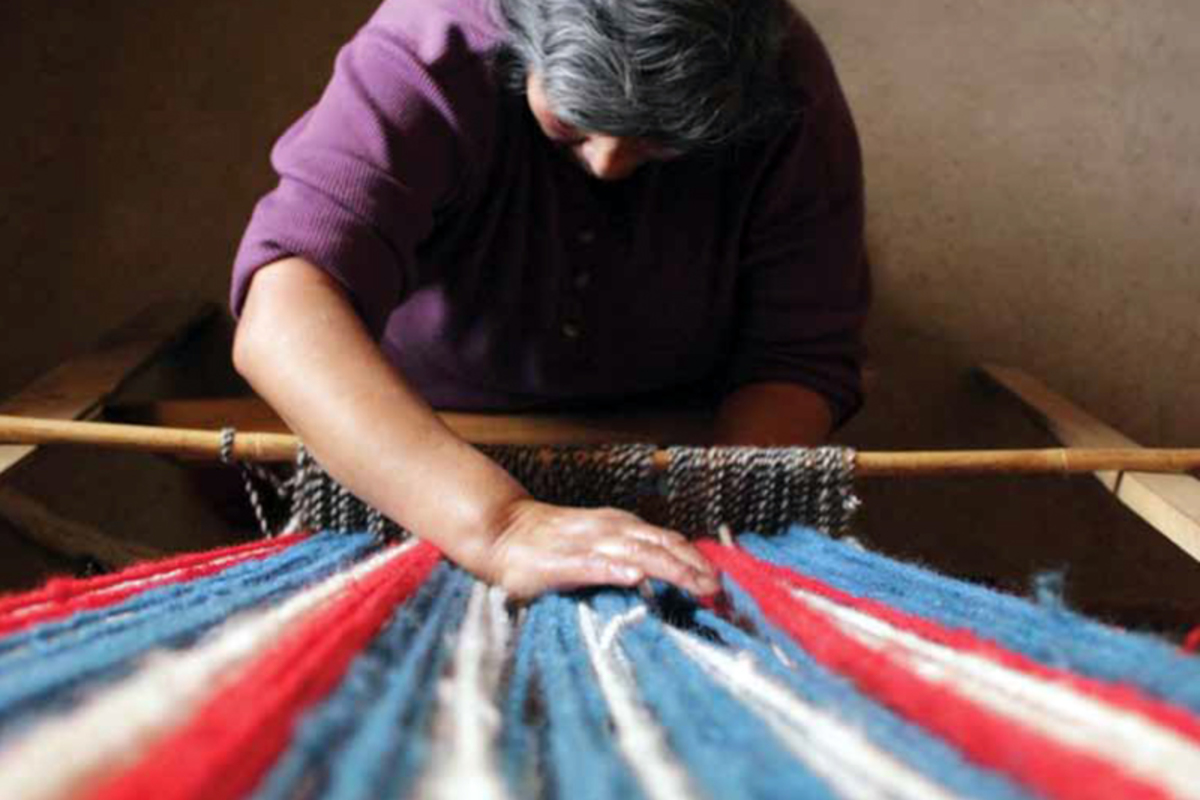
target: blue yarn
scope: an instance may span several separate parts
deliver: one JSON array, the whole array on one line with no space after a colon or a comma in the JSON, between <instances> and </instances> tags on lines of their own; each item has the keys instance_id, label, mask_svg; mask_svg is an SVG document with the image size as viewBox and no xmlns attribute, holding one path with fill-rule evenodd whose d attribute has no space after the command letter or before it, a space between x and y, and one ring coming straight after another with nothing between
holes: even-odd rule
<instances>
[{"instance_id":1,"label":"blue yarn","mask_svg":"<svg viewBox=\"0 0 1200 800\"><path fill-rule=\"evenodd\" d=\"M330 759L329 781L323 796L331 800L406 796L429 752L429 727L437 694L436 685L451 649L445 646L460 623L466 608L473 580L468 574L444 564L437 568L422 591L430 596L426 612L419 614L406 606L399 611L419 626L406 649L389 665L372 703L359 718L357 727Z\"/></svg>"},{"instance_id":2,"label":"blue yarn","mask_svg":"<svg viewBox=\"0 0 1200 800\"><path fill-rule=\"evenodd\" d=\"M530 611L530 621L536 625L536 635L521 645L533 648L541 693L544 698L546 769L553 796L598 800L615 797L642 798L640 786L625 760L617 750L611 734L611 720L607 704L599 688L579 626L577 600L558 595L548 595L539 600Z\"/></svg>"},{"instance_id":3,"label":"blue yarn","mask_svg":"<svg viewBox=\"0 0 1200 800\"><path fill-rule=\"evenodd\" d=\"M642 701L652 710L665 730L670 744L699 788L709 796L723 798L835 798L827 784L794 758L754 712L719 685L667 635L664 624L653 616L621 630L620 643L636 674ZM631 598L610 593L596 599L597 609L610 618L631 608Z\"/></svg>"},{"instance_id":4,"label":"blue yarn","mask_svg":"<svg viewBox=\"0 0 1200 800\"><path fill-rule=\"evenodd\" d=\"M344 678L327 699L307 712L297 726L288 747L254 793L258 800L280 800L300 795L302 788L310 792L326 782L333 762L381 692L391 670L404 659L429 617L430 608L446 584L447 568L442 564L407 603L398 608L386 626L351 664Z\"/></svg>"},{"instance_id":5,"label":"blue yarn","mask_svg":"<svg viewBox=\"0 0 1200 800\"><path fill-rule=\"evenodd\" d=\"M1019 785L1000 774L977 766L963 757L957 749L862 694L850 680L819 665L789 637L768 621L755 602L737 585L726 579L725 591L736 613L753 624L755 629L782 650L792 664L785 665L763 639L755 638L708 611L700 611L696 620L711 629L728 645L753 654L759 667L800 697L834 715L863 734L880 749L889 752L918 772L956 793L982 800L1028 800L1033 797Z\"/></svg>"},{"instance_id":6,"label":"blue yarn","mask_svg":"<svg viewBox=\"0 0 1200 800\"><path fill-rule=\"evenodd\" d=\"M74 699L75 691L91 680L118 675L132 667L135 658L154 648L181 646L238 611L277 598L328 575L373 548L374 537L364 534L323 534L304 541L266 559L244 562L220 573L196 581L157 588L106 609L84 612L77 616L88 616L86 627L77 621L60 627L56 622L21 633L26 643L0 660L0 732L35 712L59 708Z\"/></svg>"},{"instance_id":7,"label":"blue yarn","mask_svg":"<svg viewBox=\"0 0 1200 800\"><path fill-rule=\"evenodd\" d=\"M168 584L140 592L116 604L102 608L81 610L63 618L43 623L0 640L0 675L12 659L21 657L21 651L31 647L36 648L39 656L53 656L59 647L64 648L75 646L80 640L98 635L101 622L105 633L112 633L122 627L140 624L138 613L158 607L173 598L194 592L196 586L212 586L209 582L230 579L236 580L248 574L263 574L262 570L273 569L285 572L293 562L312 557L314 539L310 539L261 559L251 559L204 578Z\"/></svg>"},{"instance_id":8,"label":"blue yarn","mask_svg":"<svg viewBox=\"0 0 1200 800\"><path fill-rule=\"evenodd\" d=\"M287 572L294 564L309 561L325 547L326 538L313 537L267 557L245 561L207 577L185 582L172 583L143 591L116 604L102 608L79 611L65 618L40 624L0 641L0 675L14 664L21 664L20 659L27 656L52 657L61 651L78 645L81 641L103 633L110 634L145 620L138 615L144 612L161 613L164 605L175 598L194 594L199 590L209 592L231 581L239 581L250 575L254 579L261 579L275 572Z\"/></svg>"},{"instance_id":9,"label":"blue yarn","mask_svg":"<svg viewBox=\"0 0 1200 800\"><path fill-rule=\"evenodd\" d=\"M925 617L951 627L964 628L1040 662L1107 681L1130 684L1193 711L1200 711L1200 660L1155 637L1112 628L1057 605L1044 606L905 563L832 539L823 533L796 526L781 536L768 538L755 535L740 536L739 544L759 558L808 574L855 595L875 599L915 615Z\"/></svg>"},{"instance_id":10,"label":"blue yarn","mask_svg":"<svg viewBox=\"0 0 1200 800\"><path fill-rule=\"evenodd\" d=\"M540 769L535 746L535 734L529 718L530 698L534 696L536 687L535 643L541 635L539 629L543 615L532 616L527 610L517 633L511 671L507 683L507 690L500 702L501 715L505 722L500 731L497 744L502 771L514 797L540 796Z\"/></svg>"}]
</instances>

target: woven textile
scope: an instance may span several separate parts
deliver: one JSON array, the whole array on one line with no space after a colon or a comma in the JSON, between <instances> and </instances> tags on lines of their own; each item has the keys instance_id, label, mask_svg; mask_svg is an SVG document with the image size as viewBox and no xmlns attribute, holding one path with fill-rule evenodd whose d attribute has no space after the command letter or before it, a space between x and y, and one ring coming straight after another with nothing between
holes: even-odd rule
<instances>
[{"instance_id":1,"label":"woven textile","mask_svg":"<svg viewBox=\"0 0 1200 800\"><path fill-rule=\"evenodd\" d=\"M792 798L1200 798L1200 661L1164 641L1111 628L1053 604L1041 605L935 574L798 527L774 537L741 536L733 548L708 540L699 547L722 574L725 592L706 605L662 585L649 596L612 590L546 596L521 609L446 562L432 546L413 540L385 543L369 533L296 535L139 566L116 575L52 582L38 591L0 598L0 798L184 798Z\"/></svg>"}]
</instances>

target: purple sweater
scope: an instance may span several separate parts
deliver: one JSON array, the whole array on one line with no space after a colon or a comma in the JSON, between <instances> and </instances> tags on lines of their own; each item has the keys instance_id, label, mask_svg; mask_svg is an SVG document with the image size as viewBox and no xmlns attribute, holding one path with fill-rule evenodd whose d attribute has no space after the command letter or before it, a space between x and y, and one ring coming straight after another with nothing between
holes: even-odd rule
<instances>
[{"instance_id":1,"label":"purple sweater","mask_svg":"<svg viewBox=\"0 0 1200 800\"><path fill-rule=\"evenodd\" d=\"M859 335L868 302L869 282L864 256L861 159L853 122L825 50L808 24L797 18L789 48L803 115L765 142L643 166L630 178L609 185L593 179L546 140L523 99L502 86L489 57L502 33L487 0L388 0L340 52L332 78L319 102L284 133L271 154L280 184L257 203L233 269L232 308L238 314L256 269L287 256L301 256L339 280L391 362L437 408L511 410L597 403L697 384L725 391L757 381L793 381L825 395L841 423L861 404Z\"/></svg>"}]
</instances>

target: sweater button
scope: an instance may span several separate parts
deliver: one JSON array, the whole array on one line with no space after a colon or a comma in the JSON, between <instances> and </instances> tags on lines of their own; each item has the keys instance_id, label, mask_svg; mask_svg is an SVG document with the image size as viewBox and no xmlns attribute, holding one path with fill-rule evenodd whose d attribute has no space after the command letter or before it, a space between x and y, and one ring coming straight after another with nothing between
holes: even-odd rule
<instances>
[{"instance_id":1,"label":"sweater button","mask_svg":"<svg viewBox=\"0 0 1200 800\"><path fill-rule=\"evenodd\" d=\"M561 332L564 337L570 340L576 340L582 335L582 329L576 322L565 322L561 328Z\"/></svg>"}]
</instances>

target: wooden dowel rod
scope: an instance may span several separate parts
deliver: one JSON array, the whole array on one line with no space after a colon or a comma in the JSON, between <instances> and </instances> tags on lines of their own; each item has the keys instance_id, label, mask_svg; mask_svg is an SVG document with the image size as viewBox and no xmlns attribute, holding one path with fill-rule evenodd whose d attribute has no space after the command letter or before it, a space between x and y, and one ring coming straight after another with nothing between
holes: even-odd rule
<instances>
[{"instance_id":1,"label":"wooden dowel rod","mask_svg":"<svg viewBox=\"0 0 1200 800\"><path fill-rule=\"evenodd\" d=\"M860 476L914 476L1012 474L1079 474L1105 470L1136 472L1184 472L1196 469L1200 462L1200 449L1098 448L1051 448L1024 450L862 452L857 453L856 474Z\"/></svg>"},{"instance_id":2,"label":"wooden dowel rod","mask_svg":"<svg viewBox=\"0 0 1200 800\"><path fill-rule=\"evenodd\" d=\"M858 452L856 475L863 477L980 475L997 474L1078 474L1105 470L1143 472L1183 472L1200 469L1200 449L1100 448L1056 448L1027 450ZM106 423L32 419L0 415L0 443L88 445L213 459L220 458L221 432ZM299 440L290 434L238 432L234 441L233 455L236 460L263 462L289 462L295 460ZM656 467L666 467L666 450L659 450L655 457Z\"/></svg>"},{"instance_id":3,"label":"wooden dowel rod","mask_svg":"<svg viewBox=\"0 0 1200 800\"><path fill-rule=\"evenodd\" d=\"M108 423L35 419L0 415L0 443L47 445L59 444L93 446L176 455L185 457L219 459L221 451L221 432ZM234 440L233 455L236 460L263 462L287 462L295 460L299 443L295 436L287 434L238 432Z\"/></svg>"}]
</instances>

